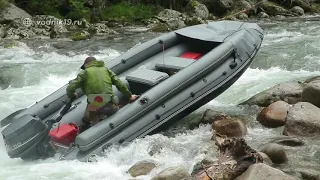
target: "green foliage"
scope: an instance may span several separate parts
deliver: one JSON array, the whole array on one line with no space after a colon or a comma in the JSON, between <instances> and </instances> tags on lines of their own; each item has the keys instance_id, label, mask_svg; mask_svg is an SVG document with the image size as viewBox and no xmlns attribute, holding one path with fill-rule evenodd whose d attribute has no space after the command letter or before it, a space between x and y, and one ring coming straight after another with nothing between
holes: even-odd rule
<instances>
[{"instance_id":1,"label":"green foliage","mask_svg":"<svg viewBox=\"0 0 320 180\"><path fill-rule=\"evenodd\" d=\"M32 15L51 15L61 19L66 19L79 20L83 18L90 21L91 12L92 10L84 6L85 0L14 0L14 4L19 7L23 9L27 12ZM131 21L139 21L143 19L148 19L160 12L155 8L155 4L147 4L143 1L139 1L135 4L131 4L131 0L122 0L120 1L104 1L110 3L105 7L101 6L101 12L99 15L101 20ZM2 1L5 0L0 0L0 10L2 6Z\"/></svg>"},{"instance_id":2,"label":"green foliage","mask_svg":"<svg viewBox=\"0 0 320 180\"><path fill-rule=\"evenodd\" d=\"M32 15L51 15L62 19L65 18L74 20L78 20L82 18L84 18L88 19L89 15L89 10L83 6L84 0L45 0L47 1L41 0L15 0L15 4L19 7L23 9Z\"/></svg>"},{"instance_id":3,"label":"green foliage","mask_svg":"<svg viewBox=\"0 0 320 180\"><path fill-rule=\"evenodd\" d=\"M121 2L121 3L107 7L103 9L103 19L106 20L128 21L136 21L150 18L157 13L151 5L145 5L140 3L136 4L133 5L126 1Z\"/></svg>"},{"instance_id":4,"label":"green foliage","mask_svg":"<svg viewBox=\"0 0 320 180\"><path fill-rule=\"evenodd\" d=\"M71 1L71 3L70 11L66 16L66 18L74 20L81 20L79 19L84 18L88 20L90 15L88 14L90 13L88 9L83 7L83 3L82 1L78 1L75 0Z\"/></svg>"}]
</instances>

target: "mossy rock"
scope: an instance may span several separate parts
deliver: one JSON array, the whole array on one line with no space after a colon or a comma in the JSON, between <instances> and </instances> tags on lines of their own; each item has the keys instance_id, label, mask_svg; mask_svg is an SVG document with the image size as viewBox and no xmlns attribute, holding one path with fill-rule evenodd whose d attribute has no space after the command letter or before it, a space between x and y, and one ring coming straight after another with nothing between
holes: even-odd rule
<instances>
[{"instance_id":1,"label":"mossy rock","mask_svg":"<svg viewBox=\"0 0 320 180\"><path fill-rule=\"evenodd\" d=\"M194 0L192 0L191 3L191 4L192 7L196 7L198 4L198 2Z\"/></svg>"},{"instance_id":2,"label":"mossy rock","mask_svg":"<svg viewBox=\"0 0 320 180\"><path fill-rule=\"evenodd\" d=\"M89 39L91 38L90 35L84 33L78 32L74 33L73 32L71 39L74 41L79 41Z\"/></svg>"},{"instance_id":3,"label":"mossy rock","mask_svg":"<svg viewBox=\"0 0 320 180\"><path fill-rule=\"evenodd\" d=\"M195 25L202 24L201 19L200 19L196 17L190 17L192 18L188 18L184 21L187 26L191 26Z\"/></svg>"},{"instance_id":4,"label":"mossy rock","mask_svg":"<svg viewBox=\"0 0 320 180\"><path fill-rule=\"evenodd\" d=\"M167 32L171 29L166 25L164 24L157 24L151 28L151 31L156 32Z\"/></svg>"}]
</instances>

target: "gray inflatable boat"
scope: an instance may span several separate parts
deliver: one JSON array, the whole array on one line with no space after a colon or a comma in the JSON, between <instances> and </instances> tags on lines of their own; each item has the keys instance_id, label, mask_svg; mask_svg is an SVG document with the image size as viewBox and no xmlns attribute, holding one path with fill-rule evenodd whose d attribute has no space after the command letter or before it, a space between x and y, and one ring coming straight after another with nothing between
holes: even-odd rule
<instances>
[{"instance_id":1,"label":"gray inflatable boat","mask_svg":"<svg viewBox=\"0 0 320 180\"><path fill-rule=\"evenodd\" d=\"M17 111L0 121L2 127L6 126L2 132L8 155L12 158L18 158L29 160L50 157L63 148L61 159L77 159L81 161L91 161L94 156L102 156L104 151L114 144L126 143L149 134L165 123L182 118L213 99L225 91L242 75L252 62L260 47L264 37L263 31L257 24L234 21L220 21L206 24L202 24L184 28L168 33L144 43L132 49L115 59L107 63L107 67L117 74L134 94L140 95L139 99L134 102L130 103L124 101L121 93L114 86L114 92L117 96L122 106L118 112L85 131L77 134L77 126L80 122L87 104L87 98L81 90L77 90L82 96L70 103L66 95L66 85L34 104L24 109ZM47 123L53 119L59 119L60 124ZM60 133L59 137L52 138L53 131ZM62 110L64 116L58 116ZM60 142L56 142L57 138Z\"/></svg>"}]
</instances>

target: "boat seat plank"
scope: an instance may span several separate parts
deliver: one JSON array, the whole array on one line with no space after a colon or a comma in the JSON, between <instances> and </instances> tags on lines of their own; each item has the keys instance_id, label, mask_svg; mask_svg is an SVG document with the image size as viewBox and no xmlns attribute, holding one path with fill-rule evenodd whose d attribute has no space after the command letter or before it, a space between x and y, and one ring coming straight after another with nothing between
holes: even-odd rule
<instances>
[{"instance_id":1,"label":"boat seat plank","mask_svg":"<svg viewBox=\"0 0 320 180\"><path fill-rule=\"evenodd\" d=\"M155 67L160 69L175 70L180 70L186 67L195 62L195 60L191 59L184 58L178 57L165 57L164 61L160 62L155 65Z\"/></svg>"},{"instance_id":2,"label":"boat seat plank","mask_svg":"<svg viewBox=\"0 0 320 180\"><path fill-rule=\"evenodd\" d=\"M158 71L147 69L139 69L135 71L126 76L126 80L130 82L141 83L146 85L153 86L157 84L161 81L168 78L170 76L166 73L165 73Z\"/></svg>"}]
</instances>

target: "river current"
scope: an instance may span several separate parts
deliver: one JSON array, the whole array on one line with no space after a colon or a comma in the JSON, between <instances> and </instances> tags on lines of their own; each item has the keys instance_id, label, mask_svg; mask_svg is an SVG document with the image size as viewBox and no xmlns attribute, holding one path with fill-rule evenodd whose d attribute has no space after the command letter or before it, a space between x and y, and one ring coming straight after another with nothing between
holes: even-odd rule
<instances>
[{"instance_id":1,"label":"river current","mask_svg":"<svg viewBox=\"0 0 320 180\"><path fill-rule=\"evenodd\" d=\"M30 105L59 88L75 77L85 57L92 55L106 62L120 55L131 48L159 35L159 33L141 32L135 26L126 30L123 36L104 39L75 42L46 40L28 41L4 41L0 43L0 119L19 109ZM268 129L263 127L254 120L257 110L243 107L235 107L235 105L268 88L279 83L292 80L302 80L311 76L320 75L320 27L317 21L301 21L297 22L281 22L265 23L259 22L264 29L265 37L259 53L250 67L237 82L221 95L196 111L200 112L210 108L233 114L247 114L249 123L246 139L251 147L258 148L271 138L281 134L281 129ZM212 134L210 126L207 125L170 137L158 133L135 141L123 147L115 147L96 163L83 163L76 161L60 161L56 158L31 162L24 162L19 159L10 159L6 152L2 138L0 138L0 180L67 180L72 179L83 180L87 179L96 180L123 180L133 178L125 172L133 165L140 160L151 159L157 162L158 166L148 176L140 176L139 179L149 179L165 168L178 165L183 165L191 172L194 164L203 158L206 150L210 149L209 143ZM309 140L306 146L295 148L288 148L289 162L285 168L298 167L310 168L320 170L320 140ZM161 145L163 149L159 155L151 156L147 153L152 145Z\"/></svg>"}]
</instances>

